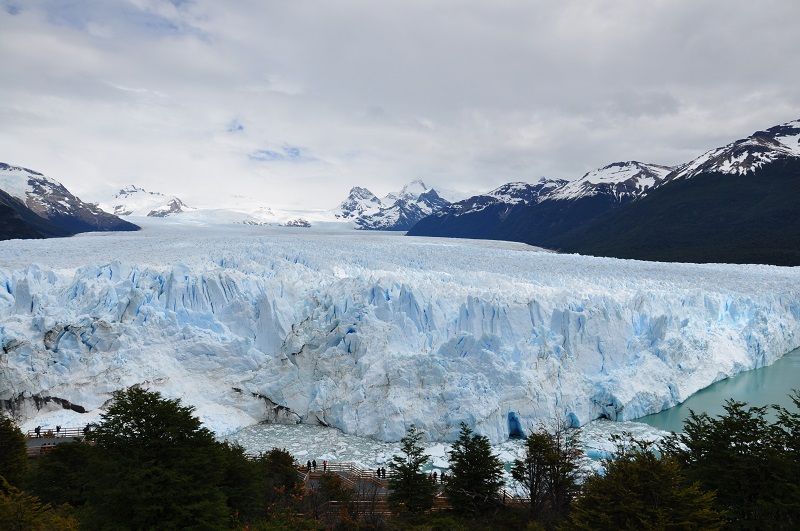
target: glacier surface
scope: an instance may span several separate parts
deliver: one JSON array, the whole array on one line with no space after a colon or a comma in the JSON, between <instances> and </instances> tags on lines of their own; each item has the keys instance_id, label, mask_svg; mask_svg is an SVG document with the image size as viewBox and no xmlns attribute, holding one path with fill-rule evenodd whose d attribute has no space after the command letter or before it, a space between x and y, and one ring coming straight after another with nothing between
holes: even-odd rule
<instances>
[{"instance_id":1,"label":"glacier surface","mask_svg":"<svg viewBox=\"0 0 800 531\"><path fill-rule=\"evenodd\" d=\"M115 390L139 383L195 405L202 421L222 435L261 421L319 424L384 441L397 441L412 422L425 430L432 441L453 440L463 420L496 442L506 440L515 424L527 428L556 415L578 426L594 419L628 420L669 407L716 380L770 363L800 345L800 269L768 266L667 264L557 254L516 243L407 237L387 233L243 226L195 227L165 220L151 220L137 233L96 233L61 239L0 242L0 398L28 427L48 421L71 425L94 419Z\"/></svg>"}]
</instances>

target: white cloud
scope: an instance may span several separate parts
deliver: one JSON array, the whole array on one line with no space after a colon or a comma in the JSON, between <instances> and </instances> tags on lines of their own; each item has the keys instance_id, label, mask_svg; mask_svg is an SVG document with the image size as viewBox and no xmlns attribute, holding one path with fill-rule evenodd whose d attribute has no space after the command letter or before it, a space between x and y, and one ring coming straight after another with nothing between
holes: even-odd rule
<instances>
[{"instance_id":1,"label":"white cloud","mask_svg":"<svg viewBox=\"0 0 800 531\"><path fill-rule=\"evenodd\" d=\"M48 0L0 1L0 160L44 170L89 199L128 182L182 195L195 204L214 202L222 186L277 204L330 207L354 184L366 185L380 195L418 177L448 188L488 189L509 180L534 179L542 175L575 178L590 169L623 158L673 164L690 159L706 149L800 115L800 36L796 30L800 3L793 1L735 2L653 1L473 2L267 1L89 0L79 3Z\"/></svg>"}]
</instances>

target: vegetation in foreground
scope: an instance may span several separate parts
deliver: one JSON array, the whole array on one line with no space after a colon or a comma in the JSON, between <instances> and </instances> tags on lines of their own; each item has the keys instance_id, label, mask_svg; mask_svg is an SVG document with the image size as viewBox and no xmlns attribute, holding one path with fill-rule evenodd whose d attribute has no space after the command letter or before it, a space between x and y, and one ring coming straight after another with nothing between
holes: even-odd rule
<instances>
[{"instance_id":1,"label":"vegetation in foreground","mask_svg":"<svg viewBox=\"0 0 800 531\"><path fill-rule=\"evenodd\" d=\"M580 462L583 458L576 432L558 424L538 429L526 438L523 457L512 464L512 478L527 498L510 503L503 484L502 465L486 439L464 426L450 453L450 473L442 485L422 471L428 460L421 445L423 434L412 426L401 443L401 453L390 462L389 497L385 501L378 492L329 472L305 485L292 456L279 448L257 457L247 456L241 448L217 441L193 414L193 408L136 386L116 394L110 408L86 438L93 444L63 443L41 458L28 461L23 434L9 418L0 419L0 529L242 529L265 530L370 529L460 530L489 529L800 529L800 393L795 392L793 410L774 406L771 410L728 401L723 416L690 415L681 434L673 434L658 446L628 437L615 438L617 452L603 463L603 473L582 477Z\"/></svg>"}]
</instances>

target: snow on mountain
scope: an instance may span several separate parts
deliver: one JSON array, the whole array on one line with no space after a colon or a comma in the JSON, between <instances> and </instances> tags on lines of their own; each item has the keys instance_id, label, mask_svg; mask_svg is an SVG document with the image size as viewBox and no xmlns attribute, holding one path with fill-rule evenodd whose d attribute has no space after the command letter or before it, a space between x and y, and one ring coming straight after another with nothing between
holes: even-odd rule
<instances>
[{"instance_id":1,"label":"snow on mountain","mask_svg":"<svg viewBox=\"0 0 800 531\"><path fill-rule=\"evenodd\" d=\"M120 219L104 211L96 204L86 203L71 193L59 182L36 171L0 162L0 189L17 200L28 209L41 218L48 221L67 234L97 230L137 230L136 226Z\"/></svg>"},{"instance_id":2,"label":"snow on mountain","mask_svg":"<svg viewBox=\"0 0 800 531\"><path fill-rule=\"evenodd\" d=\"M219 225L203 231L167 220L145 220L144 231L63 239L0 242L0 405L13 410L29 427L55 407L76 426L97 413L116 390L137 383L197 406L198 416L220 434L265 420L322 424L387 441L397 440L413 422L435 440L453 440L462 420L497 442L507 438L512 425L528 428L556 413L576 425L598 418L630 419L669 407L715 381L745 370L766 365L800 345L800 268L652 263L538 252L535 248L513 243L402 237L364 232L343 232L336 236L314 230Z\"/></svg>"},{"instance_id":3,"label":"snow on mountain","mask_svg":"<svg viewBox=\"0 0 800 531\"><path fill-rule=\"evenodd\" d=\"M626 162L616 162L586 173L579 179L567 183L551 194L549 198L555 200L570 200L602 194L614 197L618 202L625 199L639 197L649 190L661 184L666 176L672 171L670 167L633 161Z\"/></svg>"},{"instance_id":4,"label":"snow on mountain","mask_svg":"<svg viewBox=\"0 0 800 531\"><path fill-rule=\"evenodd\" d=\"M710 150L694 160L675 169L673 173L669 175L668 180L690 178L699 174L715 172L726 174L747 174L769 163L782 158L800 157L800 119L775 126L763 131L757 131L747 138L734 141L725 146Z\"/></svg>"},{"instance_id":5,"label":"snow on mountain","mask_svg":"<svg viewBox=\"0 0 800 531\"><path fill-rule=\"evenodd\" d=\"M459 201L440 211L441 215L451 214L456 216L479 212L491 206L498 205L506 205L510 208L517 205L536 203L550 196L554 191L565 185L568 181L557 179L542 178L537 182L533 184L522 182L511 182L503 185L485 194L475 196Z\"/></svg>"},{"instance_id":6,"label":"snow on mountain","mask_svg":"<svg viewBox=\"0 0 800 531\"><path fill-rule=\"evenodd\" d=\"M381 201L381 207L377 210L365 211L355 219L356 226L361 229L372 230L387 230L402 231L409 230L417 221L438 211L450 204L447 200L441 197L436 190L428 187L421 180L414 180L403 187L399 193L388 194Z\"/></svg>"},{"instance_id":7,"label":"snow on mountain","mask_svg":"<svg viewBox=\"0 0 800 531\"><path fill-rule=\"evenodd\" d=\"M351 219L356 218L367 212L374 212L382 206L382 202L377 196L367 189L362 187L352 187L347 198L339 205L335 211L336 218Z\"/></svg>"},{"instance_id":8,"label":"snow on mountain","mask_svg":"<svg viewBox=\"0 0 800 531\"><path fill-rule=\"evenodd\" d=\"M149 191L134 185L129 185L118 192L108 201L101 203L101 206L119 216L138 216L163 217L192 210L179 198L175 196L168 196L162 193Z\"/></svg>"}]
</instances>

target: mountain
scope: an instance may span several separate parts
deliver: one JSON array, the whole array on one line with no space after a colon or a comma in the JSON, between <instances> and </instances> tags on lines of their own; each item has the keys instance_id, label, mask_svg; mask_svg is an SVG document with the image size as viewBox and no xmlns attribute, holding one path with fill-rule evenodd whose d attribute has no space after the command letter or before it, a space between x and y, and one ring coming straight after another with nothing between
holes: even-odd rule
<instances>
[{"instance_id":1,"label":"mountain","mask_svg":"<svg viewBox=\"0 0 800 531\"><path fill-rule=\"evenodd\" d=\"M175 196L168 196L158 192L148 191L134 185L129 185L118 192L107 202L101 203L103 207L111 211L118 216L138 216L161 217L184 212L191 210L181 199Z\"/></svg>"},{"instance_id":2,"label":"mountain","mask_svg":"<svg viewBox=\"0 0 800 531\"><path fill-rule=\"evenodd\" d=\"M346 199L339 205L335 211L335 218L350 219L356 218L367 212L375 211L382 206L381 200L369 190L365 188L356 186L351 189Z\"/></svg>"},{"instance_id":3,"label":"mountain","mask_svg":"<svg viewBox=\"0 0 800 531\"><path fill-rule=\"evenodd\" d=\"M690 178L700 175L714 173L732 175L746 175L768 166L773 162L800 157L800 120L796 120L761 131L757 131L745 139L737 140L723 147L710 150L696 159L679 167L667 177L668 181Z\"/></svg>"},{"instance_id":4,"label":"mountain","mask_svg":"<svg viewBox=\"0 0 800 531\"><path fill-rule=\"evenodd\" d=\"M354 220L357 228L367 230L407 231L420 220L447 207L451 203L440 196L436 190L428 187L420 180L415 180L403 187L399 193L388 194L380 201L381 205L377 211L373 210L365 211Z\"/></svg>"},{"instance_id":5,"label":"mountain","mask_svg":"<svg viewBox=\"0 0 800 531\"><path fill-rule=\"evenodd\" d=\"M139 227L104 211L94 204L84 202L72 194L59 182L30 169L0 163L0 235L0 239L25 238L41 238L59 236L67 236L83 232L97 231L138 230Z\"/></svg>"},{"instance_id":6,"label":"mountain","mask_svg":"<svg viewBox=\"0 0 800 531\"><path fill-rule=\"evenodd\" d=\"M587 173L578 180L567 182L548 197L554 200L571 200L600 195L611 197L621 202L642 196L649 190L660 185L668 174L672 171L670 167L633 161L626 162L616 162Z\"/></svg>"},{"instance_id":7,"label":"mountain","mask_svg":"<svg viewBox=\"0 0 800 531\"><path fill-rule=\"evenodd\" d=\"M588 173L574 181L544 178L534 184L510 183L488 193L460 201L421 221L409 231L409 235L460 237L519 241L545 247L555 246L561 234L586 226L599 216L645 194L662 182L671 169L663 166L630 161L613 163Z\"/></svg>"},{"instance_id":8,"label":"mountain","mask_svg":"<svg viewBox=\"0 0 800 531\"><path fill-rule=\"evenodd\" d=\"M796 266L800 264L800 159L800 119L762 131L706 153L694 160L677 168L665 177L663 184L644 197L598 219L583 231L563 235L556 247L562 250L587 254L662 261L756 263Z\"/></svg>"}]
</instances>

